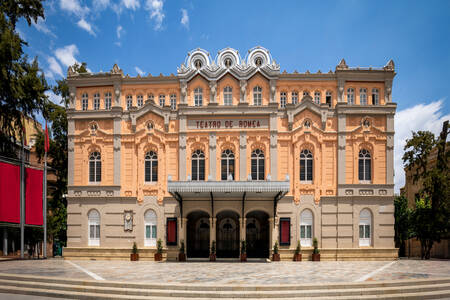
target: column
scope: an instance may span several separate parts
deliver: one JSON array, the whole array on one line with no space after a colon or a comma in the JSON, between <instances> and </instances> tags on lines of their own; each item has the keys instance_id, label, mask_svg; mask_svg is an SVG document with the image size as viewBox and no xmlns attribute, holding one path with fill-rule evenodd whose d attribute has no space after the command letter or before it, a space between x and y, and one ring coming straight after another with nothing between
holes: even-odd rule
<instances>
[{"instance_id":1,"label":"column","mask_svg":"<svg viewBox=\"0 0 450 300\"><path fill-rule=\"evenodd\" d=\"M240 143L239 150L240 148L239 157L239 181L243 181L247 180L247 157L246 153L247 141L246 133L247 132L244 131L240 132L240 137L239 141Z\"/></svg>"},{"instance_id":2,"label":"column","mask_svg":"<svg viewBox=\"0 0 450 300\"><path fill-rule=\"evenodd\" d=\"M180 224L182 225L180 229L179 240L181 241L179 242L184 241L185 245L185 250L186 252L187 243L186 245L187 235L186 237L187 229L187 218L180 217ZM181 243L180 244L181 246Z\"/></svg>"},{"instance_id":3,"label":"column","mask_svg":"<svg viewBox=\"0 0 450 300\"><path fill-rule=\"evenodd\" d=\"M216 241L216 218L212 217L209 218L210 222L210 246L211 246L213 241ZM217 241L216 243L216 252L217 250Z\"/></svg>"},{"instance_id":4,"label":"column","mask_svg":"<svg viewBox=\"0 0 450 300\"><path fill-rule=\"evenodd\" d=\"M241 241L246 240L246 224L247 218L243 217L245 218L240 217L242 218L239 218L240 224L240 239Z\"/></svg>"},{"instance_id":5,"label":"column","mask_svg":"<svg viewBox=\"0 0 450 300\"><path fill-rule=\"evenodd\" d=\"M211 132L209 138L209 172L208 181L210 177L214 182L216 179L216 132Z\"/></svg>"},{"instance_id":6,"label":"column","mask_svg":"<svg viewBox=\"0 0 450 300\"><path fill-rule=\"evenodd\" d=\"M8 255L8 234L7 229L5 226L3 229L3 255L6 256Z\"/></svg>"},{"instance_id":7,"label":"column","mask_svg":"<svg viewBox=\"0 0 450 300\"><path fill-rule=\"evenodd\" d=\"M393 114L389 114L388 116L387 114L387 128L386 133L387 131L386 139L387 137L386 146L386 184L394 184L394 130L394 116Z\"/></svg>"},{"instance_id":8,"label":"column","mask_svg":"<svg viewBox=\"0 0 450 300\"><path fill-rule=\"evenodd\" d=\"M278 173L277 154L277 114L275 113L270 115L270 169L271 179L275 181L277 180Z\"/></svg>"}]
</instances>

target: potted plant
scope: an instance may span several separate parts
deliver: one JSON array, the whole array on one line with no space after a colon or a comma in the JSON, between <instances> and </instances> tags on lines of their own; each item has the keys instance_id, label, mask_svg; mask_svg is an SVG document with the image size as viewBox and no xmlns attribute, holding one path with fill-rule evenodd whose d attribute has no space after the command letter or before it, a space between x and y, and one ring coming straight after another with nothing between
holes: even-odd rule
<instances>
[{"instance_id":1,"label":"potted plant","mask_svg":"<svg viewBox=\"0 0 450 300\"><path fill-rule=\"evenodd\" d=\"M318 248L318 242L316 237L314 237L313 242L313 246L314 248L312 256L312 261L320 261L320 250Z\"/></svg>"},{"instance_id":2,"label":"potted plant","mask_svg":"<svg viewBox=\"0 0 450 300\"><path fill-rule=\"evenodd\" d=\"M211 245L210 252L210 261L216 261L216 242L214 241L213 240Z\"/></svg>"},{"instance_id":3,"label":"potted plant","mask_svg":"<svg viewBox=\"0 0 450 300\"><path fill-rule=\"evenodd\" d=\"M183 262L186 261L185 246L184 241L181 241L180 243L180 247L178 256L178 260L181 262L182 260Z\"/></svg>"},{"instance_id":4,"label":"potted plant","mask_svg":"<svg viewBox=\"0 0 450 300\"><path fill-rule=\"evenodd\" d=\"M134 242L132 248L132 253L130 255L130 260L133 261L138 261L139 259L138 249L136 243L137 242Z\"/></svg>"},{"instance_id":5,"label":"potted plant","mask_svg":"<svg viewBox=\"0 0 450 300\"><path fill-rule=\"evenodd\" d=\"M301 247L300 241L298 241L297 247L295 251L294 257L294 261L300 261L302 260Z\"/></svg>"},{"instance_id":6,"label":"potted plant","mask_svg":"<svg viewBox=\"0 0 450 300\"><path fill-rule=\"evenodd\" d=\"M161 261L162 259L162 254L163 250L162 241L161 239L158 239L157 244L157 251L154 255L154 260L157 261Z\"/></svg>"},{"instance_id":7,"label":"potted plant","mask_svg":"<svg viewBox=\"0 0 450 300\"><path fill-rule=\"evenodd\" d=\"M247 241L243 240L241 242L241 249L240 260L241 262L245 262L247 261L246 246L246 242Z\"/></svg>"},{"instance_id":8,"label":"potted plant","mask_svg":"<svg viewBox=\"0 0 450 300\"><path fill-rule=\"evenodd\" d=\"M278 252L279 250L278 245L278 241L275 241L275 243L273 249L272 261L280 261L280 254Z\"/></svg>"}]
</instances>

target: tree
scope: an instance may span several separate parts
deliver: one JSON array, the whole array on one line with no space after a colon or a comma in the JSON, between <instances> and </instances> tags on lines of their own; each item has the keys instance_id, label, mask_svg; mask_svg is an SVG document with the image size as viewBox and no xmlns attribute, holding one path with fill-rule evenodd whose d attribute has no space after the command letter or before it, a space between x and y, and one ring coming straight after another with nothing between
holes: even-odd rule
<instances>
[{"instance_id":1,"label":"tree","mask_svg":"<svg viewBox=\"0 0 450 300\"><path fill-rule=\"evenodd\" d=\"M30 26L32 21L37 22L39 17L44 18L44 12L41 0L5 0L0 2L0 154L10 156L16 156L15 149L17 134L22 139L24 126L23 121L23 115L28 116L34 119L36 114L41 111L47 99L45 91L49 89L44 76L40 70L36 58L31 63L21 47L28 44L19 36L15 29L17 21L23 16Z\"/></svg>"},{"instance_id":2,"label":"tree","mask_svg":"<svg viewBox=\"0 0 450 300\"><path fill-rule=\"evenodd\" d=\"M399 248L399 256L405 256L405 250L406 248L405 241L409 239L411 231L410 228L410 215L411 213L408 207L408 199L404 195L400 196L396 196L394 200L394 204L395 210L394 214L395 218L394 231L395 229L395 244L396 248Z\"/></svg>"},{"instance_id":3,"label":"tree","mask_svg":"<svg viewBox=\"0 0 450 300\"><path fill-rule=\"evenodd\" d=\"M421 242L421 255L422 259L429 259L431 250L434 242L439 242L443 236L447 236L450 230L450 221L449 188L450 177L448 167L449 152L446 148L448 131L448 120L444 124L443 129L438 139L435 138L434 134L428 131L423 131L413 132L412 138L408 140L404 148L405 152L403 157L403 161L407 169L414 171L413 178L413 183L421 186L416 203L416 207L412 213L411 220L413 235ZM430 152L431 154L433 149L437 149L437 156L436 163L429 165L431 161Z\"/></svg>"}]
</instances>

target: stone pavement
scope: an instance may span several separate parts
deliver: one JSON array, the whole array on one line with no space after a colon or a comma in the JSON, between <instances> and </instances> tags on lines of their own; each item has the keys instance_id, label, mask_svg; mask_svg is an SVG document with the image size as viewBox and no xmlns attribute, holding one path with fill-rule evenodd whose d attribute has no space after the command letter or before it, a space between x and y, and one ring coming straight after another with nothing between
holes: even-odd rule
<instances>
[{"instance_id":1,"label":"stone pavement","mask_svg":"<svg viewBox=\"0 0 450 300\"><path fill-rule=\"evenodd\" d=\"M43 276L52 276L75 279L86 279L91 280L100 279L131 282L158 283L180 283L203 284L263 284L292 284L338 282L349 282L373 280L385 280L450 277L450 260L437 260L423 261L419 260L377 261L360 261L314 262L308 261L298 262L249 262L245 263L233 262L187 262L183 263L173 262L162 262L140 261L136 262L124 261L65 261L61 259L50 259L46 260L0 261L0 273L27 274L33 274Z\"/></svg>"}]
</instances>

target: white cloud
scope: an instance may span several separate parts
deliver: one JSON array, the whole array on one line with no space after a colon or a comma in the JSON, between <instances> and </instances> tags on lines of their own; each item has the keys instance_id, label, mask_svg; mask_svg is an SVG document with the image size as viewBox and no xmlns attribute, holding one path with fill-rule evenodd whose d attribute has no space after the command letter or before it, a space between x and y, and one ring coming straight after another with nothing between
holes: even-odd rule
<instances>
[{"instance_id":1,"label":"white cloud","mask_svg":"<svg viewBox=\"0 0 450 300\"><path fill-rule=\"evenodd\" d=\"M52 74L51 75L47 73L50 77L54 78L53 74L56 74L62 76L60 77L64 77L64 75L62 69L60 65L54 57L49 57L48 56L47 61L49 65L50 70Z\"/></svg>"},{"instance_id":2,"label":"white cloud","mask_svg":"<svg viewBox=\"0 0 450 300\"><path fill-rule=\"evenodd\" d=\"M450 120L450 114L443 115L442 111L444 100L442 99L437 101L426 104L419 104L412 107L397 112L395 116L395 133L394 156L395 182L395 191L398 192L400 188L404 186L405 178L402 157L404 153L404 147L406 143L406 140L412 137L412 131L426 130L432 132L436 135L438 135L442 129L442 123L446 120Z\"/></svg>"},{"instance_id":3,"label":"white cloud","mask_svg":"<svg viewBox=\"0 0 450 300\"><path fill-rule=\"evenodd\" d=\"M186 9L181 9L182 15L181 21L180 21L182 25L188 29L189 29L189 17L188 13Z\"/></svg>"},{"instance_id":4,"label":"white cloud","mask_svg":"<svg viewBox=\"0 0 450 300\"><path fill-rule=\"evenodd\" d=\"M93 36L97 36L96 35L92 28L91 24L90 24L86 21L84 19L80 19L77 23L77 25L81 28L85 30L90 34Z\"/></svg>"},{"instance_id":5,"label":"white cloud","mask_svg":"<svg viewBox=\"0 0 450 300\"><path fill-rule=\"evenodd\" d=\"M54 92L50 90L51 91L46 91L45 93L48 97L50 101L58 105L61 105L61 101L62 99L60 95L58 95L54 94Z\"/></svg>"},{"instance_id":6,"label":"white cloud","mask_svg":"<svg viewBox=\"0 0 450 300\"><path fill-rule=\"evenodd\" d=\"M121 34L123 31L123 27L120 25L118 25L116 30L117 38L119 39L121 38Z\"/></svg>"},{"instance_id":7,"label":"white cloud","mask_svg":"<svg viewBox=\"0 0 450 300\"><path fill-rule=\"evenodd\" d=\"M121 5L128 9L130 9L135 10L140 7L140 3L139 0L122 0Z\"/></svg>"},{"instance_id":8,"label":"white cloud","mask_svg":"<svg viewBox=\"0 0 450 300\"><path fill-rule=\"evenodd\" d=\"M163 12L163 1L161 0L147 0L146 3L146 7L145 7L150 13L150 18L154 20L155 24L154 29L157 30L161 30L162 28L162 23L165 16Z\"/></svg>"},{"instance_id":9,"label":"white cloud","mask_svg":"<svg viewBox=\"0 0 450 300\"><path fill-rule=\"evenodd\" d=\"M35 28L39 31L49 35L55 38L56 38L56 36L47 26L44 19L40 17L39 17L37 21L38 22L34 22L34 20L32 20L32 23Z\"/></svg>"},{"instance_id":10,"label":"white cloud","mask_svg":"<svg viewBox=\"0 0 450 300\"><path fill-rule=\"evenodd\" d=\"M81 5L79 1L77 0L60 0L60 8L63 10L67 11L76 15L80 17L82 17L88 13L89 12L89 8L85 6L83 8Z\"/></svg>"},{"instance_id":11,"label":"white cloud","mask_svg":"<svg viewBox=\"0 0 450 300\"><path fill-rule=\"evenodd\" d=\"M56 49L55 54L59 61L66 67L73 65L73 64L78 62L75 57L75 55L79 54L79 52L75 44L70 44L72 45L64 46L66 47Z\"/></svg>"},{"instance_id":12,"label":"white cloud","mask_svg":"<svg viewBox=\"0 0 450 300\"><path fill-rule=\"evenodd\" d=\"M110 5L110 0L94 0L93 2L93 6L95 10L102 10L106 8Z\"/></svg>"},{"instance_id":13,"label":"white cloud","mask_svg":"<svg viewBox=\"0 0 450 300\"><path fill-rule=\"evenodd\" d=\"M141 76L145 75L145 72L140 69L140 68L136 66L135 69L136 72Z\"/></svg>"}]
</instances>

